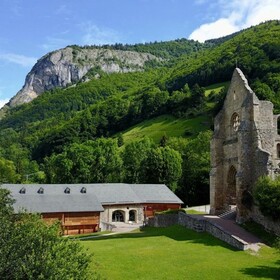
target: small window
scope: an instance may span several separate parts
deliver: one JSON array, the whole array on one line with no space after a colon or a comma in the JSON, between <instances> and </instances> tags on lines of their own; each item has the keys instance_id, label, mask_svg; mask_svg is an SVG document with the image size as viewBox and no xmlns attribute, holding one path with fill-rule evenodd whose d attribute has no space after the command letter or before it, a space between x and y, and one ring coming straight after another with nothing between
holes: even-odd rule
<instances>
[{"instance_id":1,"label":"small window","mask_svg":"<svg viewBox=\"0 0 280 280\"><path fill-rule=\"evenodd\" d=\"M44 194L44 188L40 187L37 192L39 194Z\"/></svg>"},{"instance_id":2,"label":"small window","mask_svg":"<svg viewBox=\"0 0 280 280\"><path fill-rule=\"evenodd\" d=\"M70 194L70 188L68 186L66 189L65 187L64 193L69 194Z\"/></svg>"},{"instance_id":3,"label":"small window","mask_svg":"<svg viewBox=\"0 0 280 280\"><path fill-rule=\"evenodd\" d=\"M278 117L277 122L277 132L279 136L280 134L280 117Z\"/></svg>"},{"instance_id":4,"label":"small window","mask_svg":"<svg viewBox=\"0 0 280 280\"><path fill-rule=\"evenodd\" d=\"M280 143L278 143L277 146L277 158L280 158Z\"/></svg>"},{"instance_id":5,"label":"small window","mask_svg":"<svg viewBox=\"0 0 280 280\"><path fill-rule=\"evenodd\" d=\"M24 187L22 187L19 192L21 194L25 194L26 192L26 188Z\"/></svg>"},{"instance_id":6,"label":"small window","mask_svg":"<svg viewBox=\"0 0 280 280\"><path fill-rule=\"evenodd\" d=\"M240 118L238 114L236 113L234 113L231 118L231 125L234 132L237 132L239 128L240 124Z\"/></svg>"},{"instance_id":7,"label":"small window","mask_svg":"<svg viewBox=\"0 0 280 280\"><path fill-rule=\"evenodd\" d=\"M82 187L80 192L82 193L86 193L86 191L87 191L85 187Z\"/></svg>"}]
</instances>

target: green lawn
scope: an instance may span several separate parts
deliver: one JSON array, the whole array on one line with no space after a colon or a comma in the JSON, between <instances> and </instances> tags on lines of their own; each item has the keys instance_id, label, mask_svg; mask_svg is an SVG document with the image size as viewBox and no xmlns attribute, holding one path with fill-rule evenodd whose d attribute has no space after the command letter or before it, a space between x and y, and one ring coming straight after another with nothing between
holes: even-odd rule
<instances>
[{"instance_id":1,"label":"green lawn","mask_svg":"<svg viewBox=\"0 0 280 280\"><path fill-rule=\"evenodd\" d=\"M209 117L205 116L200 116L192 119L188 118L176 118L171 115L164 115L142 122L123 133L124 142L127 143L131 141L136 139L140 139L146 136L152 138L158 144L163 135L165 135L168 137L182 137L186 136L186 130L194 134L198 134L199 132L204 130L209 129L210 125Z\"/></svg>"},{"instance_id":2,"label":"green lawn","mask_svg":"<svg viewBox=\"0 0 280 280\"><path fill-rule=\"evenodd\" d=\"M102 237L92 240L83 241L82 243L89 251L94 253L94 257L92 265L92 270L97 271L100 275L106 279L120 279L124 280L129 279L158 279L162 280L167 279L245 279L280 279L280 253L269 247L264 246L257 254L248 252L238 251L209 235L205 233L197 233L179 226L175 226L168 228L147 228L142 232L138 232L116 235L109 237Z\"/></svg>"}]
</instances>

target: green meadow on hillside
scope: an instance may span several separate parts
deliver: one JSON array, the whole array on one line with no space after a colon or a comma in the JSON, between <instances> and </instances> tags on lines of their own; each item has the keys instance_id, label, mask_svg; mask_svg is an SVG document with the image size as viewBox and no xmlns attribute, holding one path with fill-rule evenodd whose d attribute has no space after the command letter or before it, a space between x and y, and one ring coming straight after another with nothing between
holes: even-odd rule
<instances>
[{"instance_id":1,"label":"green meadow on hillside","mask_svg":"<svg viewBox=\"0 0 280 280\"><path fill-rule=\"evenodd\" d=\"M222 82L224 83L219 83L215 84L205 87L205 96L208 97L211 92L215 92L213 93L218 94L224 87L227 90L229 86L230 82Z\"/></svg>"},{"instance_id":2,"label":"green meadow on hillside","mask_svg":"<svg viewBox=\"0 0 280 280\"><path fill-rule=\"evenodd\" d=\"M88 250L94 254L92 265L92 270L98 273L106 279L111 279L115 280L122 279L158 279L162 280L177 279L213 279L217 280L222 279L279 279L280 271L280 253L271 247L263 246L257 254L249 251L238 251L225 243L205 233L197 233L179 226L174 226L167 228L146 228L142 231L115 235L83 241L82 243Z\"/></svg>"},{"instance_id":3,"label":"green meadow on hillside","mask_svg":"<svg viewBox=\"0 0 280 280\"><path fill-rule=\"evenodd\" d=\"M144 137L148 137L154 140L158 144L160 140L164 135L168 137L188 137L197 135L199 132L204 131L210 128L211 122L207 116L201 116L194 118L177 118L171 115L164 115L142 122L126 131L123 135L124 141L126 143L130 142L136 139L140 139Z\"/></svg>"},{"instance_id":4,"label":"green meadow on hillside","mask_svg":"<svg viewBox=\"0 0 280 280\"><path fill-rule=\"evenodd\" d=\"M126 144L136 139L140 139L144 137L148 137L154 140L155 143L159 143L161 138L164 136L171 137L195 137L199 132L204 131L210 128L212 121L207 114L202 114L204 115L192 118L177 118L171 115L166 114L142 122L130 128L123 133L123 137ZM224 82L211 85L205 88L205 96L207 97L214 94L217 95L223 88L227 89L229 85L229 82ZM208 100L206 104L208 108L213 108L215 104L212 100Z\"/></svg>"}]
</instances>

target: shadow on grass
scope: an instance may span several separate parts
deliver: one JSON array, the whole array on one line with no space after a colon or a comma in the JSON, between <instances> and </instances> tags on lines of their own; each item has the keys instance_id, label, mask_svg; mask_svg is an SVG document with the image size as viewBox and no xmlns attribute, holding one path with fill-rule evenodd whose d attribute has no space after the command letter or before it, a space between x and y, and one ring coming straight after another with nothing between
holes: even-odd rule
<instances>
[{"instance_id":1,"label":"shadow on grass","mask_svg":"<svg viewBox=\"0 0 280 280\"><path fill-rule=\"evenodd\" d=\"M245 268L241 270L240 271L244 274L251 276L252 276L255 278L276 279L280 280L280 260L275 263L279 267L263 266L258 266L249 268Z\"/></svg>"},{"instance_id":2,"label":"shadow on grass","mask_svg":"<svg viewBox=\"0 0 280 280\"><path fill-rule=\"evenodd\" d=\"M135 232L119 234L107 236L101 236L95 239L91 239L83 240L83 242L102 240L111 240L124 239L133 238L131 239L140 238L155 237L160 236L164 236L172 239L178 241L184 241L189 243L193 243L202 244L206 246L218 246L226 248L232 251L239 251L226 243L222 241L217 239L209 234L204 232L202 233L198 233L192 230L177 225L165 228L159 228L147 227L143 228L140 232Z\"/></svg>"}]
</instances>

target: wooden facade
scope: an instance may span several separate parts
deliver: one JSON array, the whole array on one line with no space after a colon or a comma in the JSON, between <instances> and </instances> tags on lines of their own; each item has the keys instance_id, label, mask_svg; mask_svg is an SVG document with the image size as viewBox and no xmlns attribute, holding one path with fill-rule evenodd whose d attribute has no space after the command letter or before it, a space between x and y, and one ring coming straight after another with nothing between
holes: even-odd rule
<instances>
[{"instance_id":1,"label":"wooden facade","mask_svg":"<svg viewBox=\"0 0 280 280\"><path fill-rule=\"evenodd\" d=\"M67 213L42 213L42 217L47 223L51 223L58 220L60 220L64 235L74 235L90 233L96 232L100 230L99 226L100 224L100 212L71 212ZM144 219L153 217L155 214L157 212L174 209L180 209L182 205L178 204L156 203L149 203L141 205L135 205L136 209L139 207L143 209ZM114 209L121 209L121 207L126 207L124 208L131 209L125 205L114 205Z\"/></svg>"},{"instance_id":2,"label":"wooden facade","mask_svg":"<svg viewBox=\"0 0 280 280\"><path fill-rule=\"evenodd\" d=\"M42 215L44 220L49 223L59 220L63 229L64 235L79 234L90 233L95 232L99 230L100 216L100 212L70 212L68 213L43 213Z\"/></svg>"},{"instance_id":3,"label":"wooden facade","mask_svg":"<svg viewBox=\"0 0 280 280\"><path fill-rule=\"evenodd\" d=\"M147 218L152 217L156 214L154 213L157 212L174 209L180 209L181 207L181 205L179 204L155 203L146 203L148 204L144 204L144 217Z\"/></svg>"}]
</instances>

